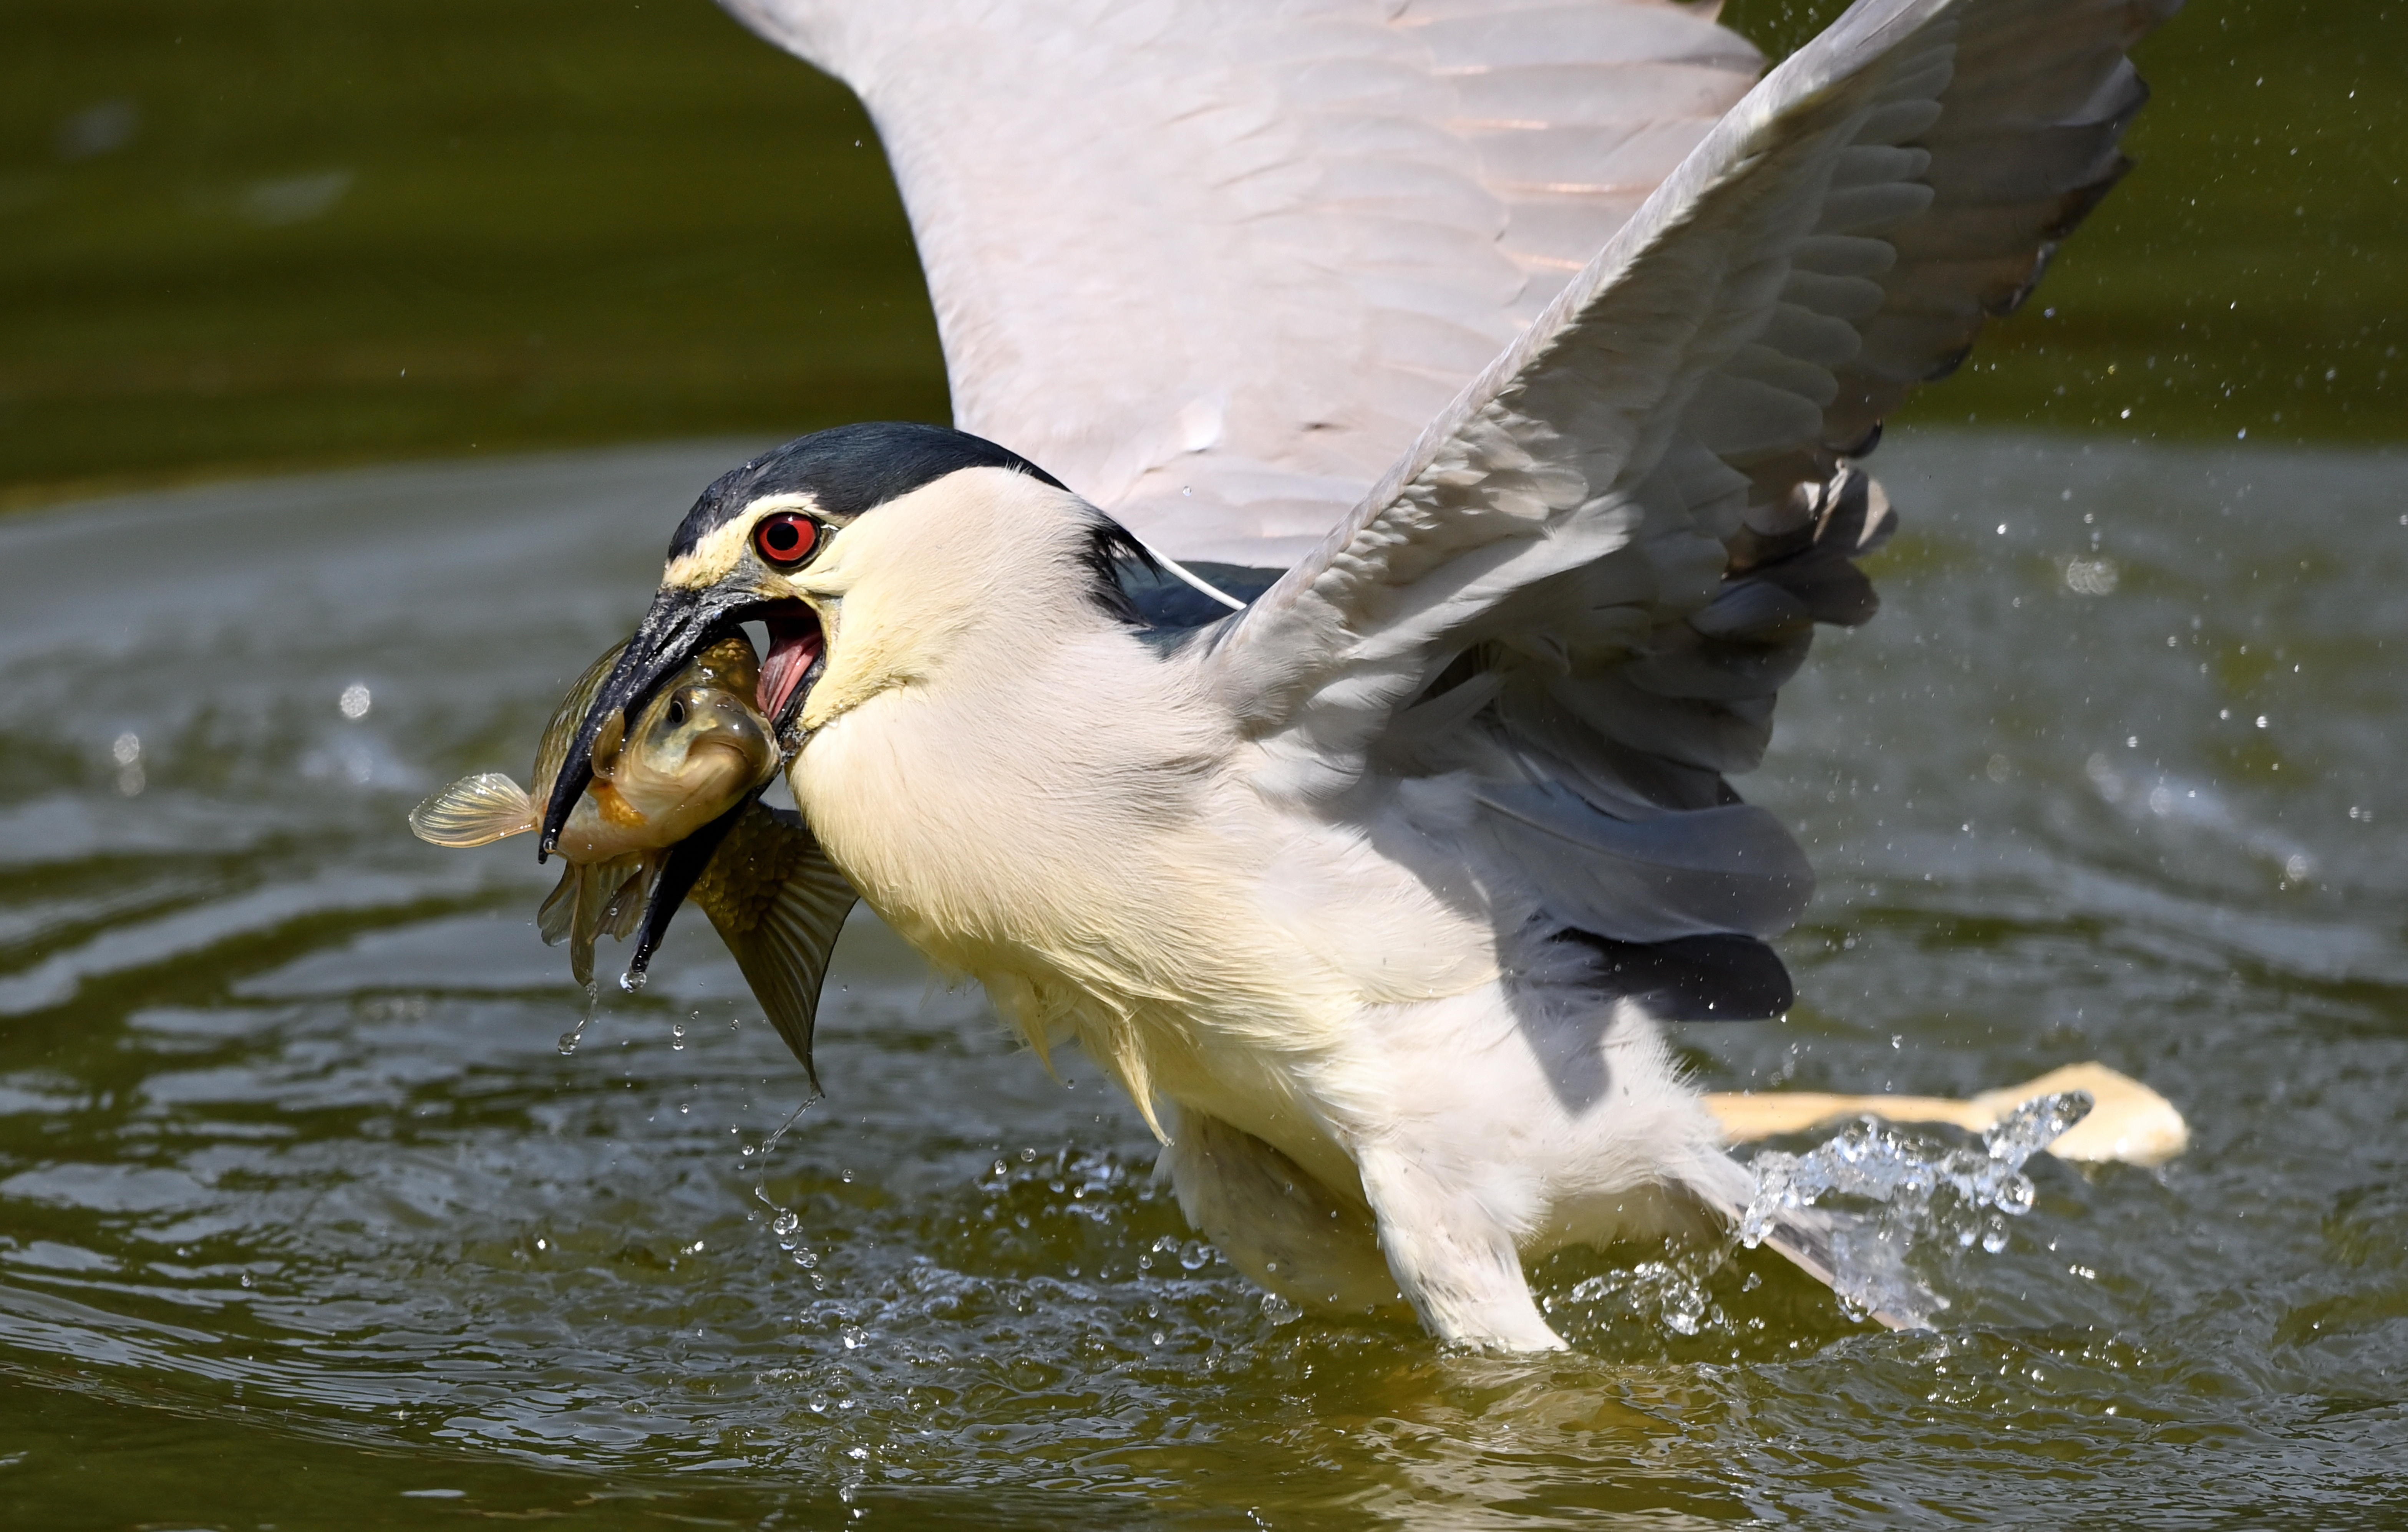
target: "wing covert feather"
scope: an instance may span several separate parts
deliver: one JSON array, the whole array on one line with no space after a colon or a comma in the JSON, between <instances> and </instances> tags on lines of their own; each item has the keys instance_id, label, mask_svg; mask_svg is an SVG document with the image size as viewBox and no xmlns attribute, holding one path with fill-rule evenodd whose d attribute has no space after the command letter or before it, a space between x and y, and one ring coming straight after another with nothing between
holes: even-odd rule
<instances>
[{"instance_id":1,"label":"wing covert feather","mask_svg":"<svg viewBox=\"0 0 2408 1532\"><path fill-rule=\"evenodd\" d=\"M1266 739L1297 730L1294 760L1342 772L1468 643L1511 636L1542 651L1566 615L1535 594L1612 559L1629 564L1633 627L1654 635L1730 597L1725 584L1800 558L1848 486L1844 453L1891 403L1966 341L1996 292L1957 294L1948 282L2018 269L2026 286L2053 228L1993 220L1990 190L2081 201L2115 170L2114 139L2129 111L2121 48L2170 7L2155 0L2067 0L2045 29L2024 24L2020 0L1866 0L1781 66L1730 112L1519 340L1484 371L1324 543L1222 634L1211 659L1233 707ZM2078 106L2072 122L2039 118L1973 96L1966 141L1986 144L1984 173L1964 185L1932 183L1939 154L1919 139L1956 131L1958 74L1999 76L2000 54ZM1854 595L1817 609L1861 619L1870 592L1826 555L1754 582L1751 611L1785 637L1813 580ZM1971 208L1982 259L1934 263L1919 251L1947 246ZM1942 289L1964 299L1941 330L1909 324ZM1715 637L1738 639L1737 602L1706 620ZM1854 513L1859 545L1887 519L1878 503ZM1652 638L1587 660L1641 661ZM1744 766L1728 750L1697 763ZM1924 350L1894 355L1911 332ZM2078 65L2100 79L2066 82Z\"/></svg>"},{"instance_id":2,"label":"wing covert feather","mask_svg":"<svg viewBox=\"0 0 2408 1532\"><path fill-rule=\"evenodd\" d=\"M1383 776L1461 774L1473 783L1484 864L1537 891L1544 920L1627 942L1670 940L1695 930L1770 935L1794 919L1811 884L1802 857L1770 816L1739 812L1725 778L1757 765L1770 736L1773 700L1818 622L1862 623L1876 604L1854 560L1878 546L1892 525L1885 498L1852 464L1910 386L1953 366L1985 318L2022 301L2054 244L2124 170L2115 141L2142 97L2122 50L2172 8L2168 0L1863 0L1735 106L1522 335L1463 392L1318 549L1193 652L1258 751L1254 781L1267 794L1338 812ZM1682 845L1711 865L1676 866Z\"/></svg>"}]
</instances>

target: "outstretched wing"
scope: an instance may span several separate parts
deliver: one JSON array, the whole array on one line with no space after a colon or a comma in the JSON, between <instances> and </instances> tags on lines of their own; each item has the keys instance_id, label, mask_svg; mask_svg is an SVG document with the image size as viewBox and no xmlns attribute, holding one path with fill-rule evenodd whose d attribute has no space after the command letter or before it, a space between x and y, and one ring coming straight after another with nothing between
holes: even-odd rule
<instances>
[{"instance_id":1,"label":"outstretched wing","mask_svg":"<svg viewBox=\"0 0 2408 1532\"><path fill-rule=\"evenodd\" d=\"M1801 660L1813 621L1861 622L1873 599L1849 561L1886 531L1886 506L1849 462L1908 388L1954 365L1985 318L2020 303L2054 245L2126 169L2116 140L2145 95L2123 52L2173 0L1863 0L1737 106L1513 346L1448 408L1324 546L1196 651L1262 752L1266 791L1334 801L1365 776L1469 771L1490 848L1567 927L1638 943L1719 930L1768 935L1794 918L1809 884L1803 859L1770 816L1739 803L1723 778L1756 765L1768 739L1773 694Z\"/></svg>"},{"instance_id":2,"label":"outstretched wing","mask_svg":"<svg viewBox=\"0 0 2408 1532\"><path fill-rule=\"evenodd\" d=\"M896 171L930 282L959 426L1024 453L1172 557L1283 568L1310 551L1456 394L1532 321L1756 77L1758 54L1699 9L1652 0L1240 0L1182 6L1110 0L722 0L741 21L852 84L869 107Z\"/></svg>"}]
</instances>

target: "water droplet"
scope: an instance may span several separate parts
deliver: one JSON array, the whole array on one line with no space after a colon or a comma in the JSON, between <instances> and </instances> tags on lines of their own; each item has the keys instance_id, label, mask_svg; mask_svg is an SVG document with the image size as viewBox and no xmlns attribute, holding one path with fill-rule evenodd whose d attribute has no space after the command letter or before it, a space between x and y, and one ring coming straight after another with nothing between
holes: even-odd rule
<instances>
[{"instance_id":1,"label":"water droplet","mask_svg":"<svg viewBox=\"0 0 2408 1532\"><path fill-rule=\"evenodd\" d=\"M142 752L141 741L136 733L129 731L117 736L111 746L111 754L116 763L122 766L131 766L139 760Z\"/></svg>"},{"instance_id":2,"label":"water droplet","mask_svg":"<svg viewBox=\"0 0 2408 1532\"><path fill-rule=\"evenodd\" d=\"M592 1023L597 1011L599 989L597 984L590 982L585 986L586 1003L584 1010L574 1027L561 1035L557 1041L557 1051L564 1056L573 1055L579 1047L583 1030Z\"/></svg>"},{"instance_id":3,"label":"water droplet","mask_svg":"<svg viewBox=\"0 0 2408 1532\"><path fill-rule=\"evenodd\" d=\"M354 682L345 688L338 700L338 708L343 717L354 721L365 718L371 709L372 695L369 688L365 683Z\"/></svg>"},{"instance_id":4,"label":"water droplet","mask_svg":"<svg viewBox=\"0 0 2408 1532\"><path fill-rule=\"evenodd\" d=\"M630 970L623 974L619 981L624 992L633 995L640 991L648 981L648 972L640 970Z\"/></svg>"},{"instance_id":5,"label":"water droplet","mask_svg":"<svg viewBox=\"0 0 2408 1532\"><path fill-rule=\"evenodd\" d=\"M686 1027L682 1023L673 1024L672 1032L672 1051L683 1051L686 1046Z\"/></svg>"}]
</instances>

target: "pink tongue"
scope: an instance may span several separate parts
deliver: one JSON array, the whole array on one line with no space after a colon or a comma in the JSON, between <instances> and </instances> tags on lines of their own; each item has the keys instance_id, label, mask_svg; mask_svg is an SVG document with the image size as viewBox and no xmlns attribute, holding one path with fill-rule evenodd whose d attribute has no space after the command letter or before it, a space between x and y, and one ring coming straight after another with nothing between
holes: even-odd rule
<instances>
[{"instance_id":1,"label":"pink tongue","mask_svg":"<svg viewBox=\"0 0 2408 1532\"><path fill-rule=\"evenodd\" d=\"M756 697L761 712L774 723L820 652L823 641L816 622L772 620L768 623L770 646L761 667Z\"/></svg>"}]
</instances>

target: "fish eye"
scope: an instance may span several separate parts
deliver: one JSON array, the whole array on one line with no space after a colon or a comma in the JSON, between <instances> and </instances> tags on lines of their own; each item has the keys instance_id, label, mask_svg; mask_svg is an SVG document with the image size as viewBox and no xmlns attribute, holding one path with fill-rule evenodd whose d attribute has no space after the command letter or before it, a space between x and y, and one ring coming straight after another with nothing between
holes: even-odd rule
<instances>
[{"instance_id":1,"label":"fish eye","mask_svg":"<svg viewBox=\"0 0 2408 1532\"><path fill-rule=\"evenodd\" d=\"M672 700L666 709L666 718L669 726L674 727L681 726L687 720L687 709L681 700Z\"/></svg>"},{"instance_id":2,"label":"fish eye","mask_svg":"<svg viewBox=\"0 0 2408 1532\"><path fill-rule=\"evenodd\" d=\"M810 556L821 535L821 528L809 517L798 513L783 512L766 517L756 527L753 536L754 544L762 558L776 568L789 569L798 566Z\"/></svg>"}]
</instances>

